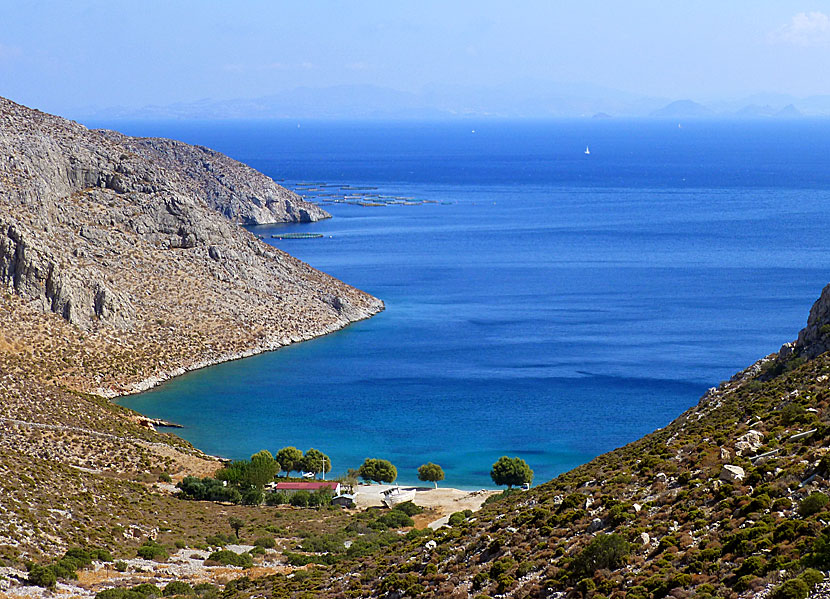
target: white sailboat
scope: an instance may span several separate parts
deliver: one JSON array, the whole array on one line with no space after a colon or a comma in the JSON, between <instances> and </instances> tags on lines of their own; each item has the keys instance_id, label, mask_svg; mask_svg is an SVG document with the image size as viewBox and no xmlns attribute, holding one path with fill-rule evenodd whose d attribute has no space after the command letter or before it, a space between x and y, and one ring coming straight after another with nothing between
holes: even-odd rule
<instances>
[{"instance_id":1,"label":"white sailboat","mask_svg":"<svg viewBox=\"0 0 830 599\"><path fill-rule=\"evenodd\" d=\"M588 155L590 154L590 150L588 146L586 144L586 148L584 152L587 156Z\"/></svg>"}]
</instances>

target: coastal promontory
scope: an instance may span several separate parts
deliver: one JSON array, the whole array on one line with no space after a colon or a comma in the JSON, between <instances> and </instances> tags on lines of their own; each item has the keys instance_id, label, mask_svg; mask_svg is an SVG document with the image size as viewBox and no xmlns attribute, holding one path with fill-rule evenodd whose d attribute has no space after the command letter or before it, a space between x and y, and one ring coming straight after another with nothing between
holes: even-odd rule
<instances>
[{"instance_id":1,"label":"coastal promontory","mask_svg":"<svg viewBox=\"0 0 830 599\"><path fill-rule=\"evenodd\" d=\"M0 473L0 545L23 557L60 551L71 541L89 542L119 525L118 539L145 536L152 525L151 507L115 509L112 498L147 498L142 488L125 484L164 472L211 473L218 464L177 437L155 432L149 422L105 399L148 388L182 372L326 334L381 311L384 303L268 245L239 225L245 223L312 221L329 215L250 168L208 149L166 140L132 138L109 131L98 131L0 98Z\"/></svg>"}]
</instances>

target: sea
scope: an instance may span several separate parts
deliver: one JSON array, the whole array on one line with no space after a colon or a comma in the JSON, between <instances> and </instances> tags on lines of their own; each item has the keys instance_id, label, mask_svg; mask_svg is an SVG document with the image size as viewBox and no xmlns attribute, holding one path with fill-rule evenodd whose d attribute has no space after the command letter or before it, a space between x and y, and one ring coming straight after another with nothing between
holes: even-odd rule
<instances>
[{"instance_id":1,"label":"sea","mask_svg":"<svg viewBox=\"0 0 830 599\"><path fill-rule=\"evenodd\" d=\"M263 240L385 301L386 311L338 332L273 352L188 373L153 390L119 400L125 407L184 425L175 432L208 453L234 459L287 446L318 449L331 456L334 476L358 467L369 456L395 463L401 484L417 484L417 466L431 461L444 467L445 485L465 489L491 488L490 467L501 455L524 458L540 483L663 426L695 404L705 391L796 337L822 287L830 281L830 120L693 121L607 119L515 121L461 119L441 122L236 121L90 122L132 135L170 137L222 151L321 203L334 217L317 223L250 227ZM320 233L313 239L272 239L283 233Z\"/></svg>"}]
</instances>

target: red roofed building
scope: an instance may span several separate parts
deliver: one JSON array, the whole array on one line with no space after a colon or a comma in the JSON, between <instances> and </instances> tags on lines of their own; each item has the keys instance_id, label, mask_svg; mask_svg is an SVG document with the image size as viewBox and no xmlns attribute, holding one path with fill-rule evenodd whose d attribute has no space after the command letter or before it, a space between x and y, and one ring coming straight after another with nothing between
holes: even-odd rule
<instances>
[{"instance_id":1,"label":"red roofed building","mask_svg":"<svg viewBox=\"0 0 830 599\"><path fill-rule=\"evenodd\" d=\"M340 495L341 491L341 486L339 482L333 481L311 481L307 482L278 482L276 485L276 491L287 491L294 492L302 490L313 492L320 490L331 490L336 495Z\"/></svg>"}]
</instances>

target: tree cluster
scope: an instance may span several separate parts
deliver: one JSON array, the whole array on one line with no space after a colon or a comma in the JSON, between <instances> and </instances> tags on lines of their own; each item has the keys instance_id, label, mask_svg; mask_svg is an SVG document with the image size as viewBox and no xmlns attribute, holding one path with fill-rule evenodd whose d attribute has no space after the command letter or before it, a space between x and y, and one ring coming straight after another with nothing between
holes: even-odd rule
<instances>
[{"instance_id":1,"label":"tree cluster","mask_svg":"<svg viewBox=\"0 0 830 599\"><path fill-rule=\"evenodd\" d=\"M280 465L282 470L288 475L292 472L311 472L316 475L322 473L327 473L331 471L331 460L327 455L317 449L311 448L304 453L300 450L292 446L281 448L276 454L275 459Z\"/></svg>"}]
</instances>

